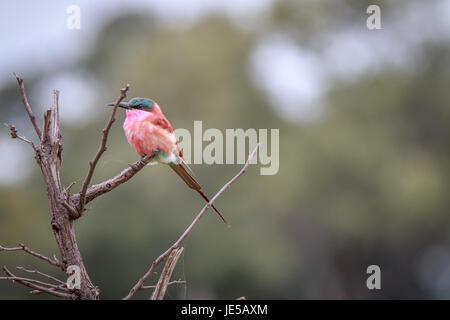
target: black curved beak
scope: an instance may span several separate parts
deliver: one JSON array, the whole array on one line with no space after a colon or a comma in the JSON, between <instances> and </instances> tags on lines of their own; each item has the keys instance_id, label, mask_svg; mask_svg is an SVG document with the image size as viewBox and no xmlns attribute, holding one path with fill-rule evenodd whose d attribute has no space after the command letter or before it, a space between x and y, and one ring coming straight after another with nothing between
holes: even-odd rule
<instances>
[{"instance_id":1,"label":"black curved beak","mask_svg":"<svg viewBox=\"0 0 450 320\"><path fill-rule=\"evenodd\" d=\"M124 102L120 102L118 106L123 108L126 109L130 109L130 105L128 103ZM116 104L114 103L110 103L106 106L113 106Z\"/></svg>"}]
</instances>

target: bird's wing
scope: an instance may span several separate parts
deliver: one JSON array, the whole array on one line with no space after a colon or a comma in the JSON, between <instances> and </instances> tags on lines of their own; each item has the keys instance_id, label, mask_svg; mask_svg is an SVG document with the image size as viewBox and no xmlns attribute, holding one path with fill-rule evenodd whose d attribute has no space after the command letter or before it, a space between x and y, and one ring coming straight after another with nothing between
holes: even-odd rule
<instances>
[{"instance_id":1,"label":"bird's wing","mask_svg":"<svg viewBox=\"0 0 450 320\"><path fill-rule=\"evenodd\" d=\"M171 133L173 133L173 129L171 125L167 119L163 116L161 117L156 117L152 119L152 124L153 124L162 128L170 132Z\"/></svg>"}]
</instances>

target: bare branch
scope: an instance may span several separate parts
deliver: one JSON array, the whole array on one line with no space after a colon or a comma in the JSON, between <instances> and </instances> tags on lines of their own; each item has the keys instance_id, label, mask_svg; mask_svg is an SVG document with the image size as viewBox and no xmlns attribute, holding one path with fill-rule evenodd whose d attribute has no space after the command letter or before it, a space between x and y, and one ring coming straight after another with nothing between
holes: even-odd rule
<instances>
[{"instance_id":1,"label":"bare branch","mask_svg":"<svg viewBox=\"0 0 450 320\"><path fill-rule=\"evenodd\" d=\"M28 144L36 151L36 147L35 147L34 143L22 136L18 135L17 129L16 129L15 125L11 124L7 124L5 123L4 125L9 127L10 131L10 135L12 139L16 139L16 138Z\"/></svg>"},{"instance_id":2,"label":"bare branch","mask_svg":"<svg viewBox=\"0 0 450 320\"><path fill-rule=\"evenodd\" d=\"M182 280L174 280L169 282L168 281L167 286L178 284L186 284L186 281ZM142 286L141 289L155 289L156 287L156 285L152 285L148 286Z\"/></svg>"},{"instance_id":3,"label":"bare branch","mask_svg":"<svg viewBox=\"0 0 450 320\"><path fill-rule=\"evenodd\" d=\"M69 202L70 194L70 190L72 186L76 183L74 180L73 182L68 185L70 186L67 186L64 190L65 195L66 193L66 202Z\"/></svg>"},{"instance_id":4,"label":"bare branch","mask_svg":"<svg viewBox=\"0 0 450 320\"><path fill-rule=\"evenodd\" d=\"M67 291L67 290L64 285L60 285L55 288L47 288L51 291L59 290L63 291ZM35 295L45 293L47 293L42 291L35 289L37 290L34 290L30 291L30 294L37 294ZM70 290L69 291L70 293Z\"/></svg>"},{"instance_id":5,"label":"bare branch","mask_svg":"<svg viewBox=\"0 0 450 320\"><path fill-rule=\"evenodd\" d=\"M111 116L106 126L103 130L103 135L102 139L101 144L95 156L89 163L89 169L84 181L80 192L80 196L78 208L81 215L83 209L86 202L86 192L89 185L91 181L97 163L101 156L106 150L106 145L109 132L111 127L115 120L116 111L121 101L126 97L126 93L129 88L129 83L125 87L120 90L121 92L119 96L116 101L112 111Z\"/></svg>"},{"instance_id":6,"label":"bare branch","mask_svg":"<svg viewBox=\"0 0 450 320\"><path fill-rule=\"evenodd\" d=\"M31 122L35 129L36 133L37 134L40 139L41 137L41 131L38 125L37 124L36 120L29 103L27 97L25 89L23 82L23 79L19 77L15 72L14 75L15 76L19 86L23 103L28 114Z\"/></svg>"},{"instance_id":7,"label":"bare branch","mask_svg":"<svg viewBox=\"0 0 450 320\"><path fill-rule=\"evenodd\" d=\"M14 248L6 248L0 247L0 251L17 251L21 250L26 252L64 270L67 265L76 265L80 267L81 284L81 288L69 296L61 296L66 298L83 299L98 299L98 288L92 283L82 259L75 236L73 221L73 217L76 213L79 217L78 202L73 202L69 189L64 190L61 183L60 172L62 157L62 148L59 118L59 109L58 102L59 92L53 89L53 103L50 109L45 112L44 117L44 123L41 130L36 123L36 119L30 108L26 95L22 79L15 75L18 82L24 105L30 119L40 140L40 144L36 146L35 153L35 158L41 170L45 183L50 207L51 223L52 231L60 251L61 259L61 264L56 257L52 259L30 250L22 244L18 247ZM53 291L61 291L61 289L47 287L22 279L22 283L28 285L34 289L33 293ZM15 127L10 127L10 131L13 138L20 138Z\"/></svg>"},{"instance_id":8,"label":"bare branch","mask_svg":"<svg viewBox=\"0 0 450 320\"><path fill-rule=\"evenodd\" d=\"M133 288L132 288L127 296L122 299L125 300L129 300L133 298L137 291L141 289L147 279L153 274L155 269L173 250L178 248L183 241L190 233L195 226L207 210L222 193L226 190L241 176L245 173L249 165L252 158L254 157L259 146L259 142L254 150L249 156L244 166L230 181L225 184L213 198L211 198L210 202L204 206L200 212L189 226L174 244L156 259L152 264L148 271L138 281Z\"/></svg>"},{"instance_id":9,"label":"bare branch","mask_svg":"<svg viewBox=\"0 0 450 320\"><path fill-rule=\"evenodd\" d=\"M155 155L146 155L146 156L135 162L125 169L120 173L114 177L98 184L90 186L87 191L85 197L85 204L89 203L96 198L102 195L111 191L120 185L126 182L130 179L143 168L145 167L154 156ZM73 202L77 203L79 201L81 194L77 194L73 196Z\"/></svg>"},{"instance_id":10,"label":"bare branch","mask_svg":"<svg viewBox=\"0 0 450 320\"><path fill-rule=\"evenodd\" d=\"M40 144L36 146L26 138L19 136L14 125L9 125L10 134L12 138L19 139L31 145L36 153L35 158L42 172L45 181L50 207L52 230L61 254L61 263L55 256L49 258L31 250L22 244L17 247L7 248L0 246L0 251L23 251L63 270L69 265L76 265L80 267L81 275L81 289L76 291L69 290L63 281L36 270L28 270L19 266L19 269L29 273L35 273L56 282L52 283L16 276L4 267L7 277L0 277L0 280L11 280L34 289L30 292L34 294L46 293L66 299L98 299L98 289L91 281L84 264L77 243L73 226L73 220L79 217L83 212L87 203L125 183L144 167L155 155L148 155L133 164L114 177L98 184L90 186L97 165L107 146L107 141L119 104L126 96L129 85L121 89L108 122L104 128L100 146L93 158L89 163L89 169L82 183L80 193L71 195L70 190L73 183L64 189L61 183L60 170L62 155L61 135L59 126L58 91L53 90L53 106L45 112L42 129L37 125L35 117L28 102L23 82L19 76L15 74L22 96L22 100L31 122L40 140ZM153 295L157 300L163 298L168 285L186 282L178 280L170 282L171 275L182 250L181 244L208 209L213 205L214 201L238 178L244 173L257 150L258 145L250 156L241 171L226 184L222 188L200 212L174 244L154 261L145 275L141 278L124 299L131 299L138 290L154 287L155 291ZM144 286L144 282L153 274L157 266L167 259L168 260L157 285L153 286Z\"/></svg>"},{"instance_id":11,"label":"bare branch","mask_svg":"<svg viewBox=\"0 0 450 320\"><path fill-rule=\"evenodd\" d=\"M38 274L49 279L54 281L60 283L60 284L65 286L66 284L66 283L52 276L37 270L30 270L20 266L17 266L16 268L25 272L29 273L33 273Z\"/></svg>"},{"instance_id":12,"label":"bare branch","mask_svg":"<svg viewBox=\"0 0 450 320\"><path fill-rule=\"evenodd\" d=\"M169 282L177 262L181 255L183 251L183 247L179 248L180 249L175 249L170 253L160 277L153 293L151 300L163 300Z\"/></svg>"},{"instance_id":13,"label":"bare branch","mask_svg":"<svg viewBox=\"0 0 450 320\"><path fill-rule=\"evenodd\" d=\"M74 299L74 295L70 293L60 292L56 291L57 289L59 290L63 289L68 291L68 289L61 288L61 287L46 283L37 280L19 277L16 276L7 269L6 266L3 266L3 269L7 276L8 277L0 277L0 280L12 280L13 282L17 282L23 285L36 290L47 293L54 296L66 299Z\"/></svg>"},{"instance_id":14,"label":"bare branch","mask_svg":"<svg viewBox=\"0 0 450 320\"><path fill-rule=\"evenodd\" d=\"M13 275L5 277L0 277L0 280L8 280L21 281L25 281L37 284L48 287L49 288L58 289L60 288L59 285L56 285L48 283L33 279L20 277ZM66 291L70 291L69 289L63 288L61 286L61 290ZM3 267L4 269L5 271L5 267Z\"/></svg>"},{"instance_id":15,"label":"bare branch","mask_svg":"<svg viewBox=\"0 0 450 320\"><path fill-rule=\"evenodd\" d=\"M70 291L67 287L66 283L52 276L37 270L29 270L23 267L17 266L16 268L25 272L31 273L35 273L54 281L60 284L58 285L51 285L48 290L58 290L62 291L71 292ZM39 294L46 293L39 290L33 290L29 293L34 294Z\"/></svg>"},{"instance_id":16,"label":"bare branch","mask_svg":"<svg viewBox=\"0 0 450 320\"><path fill-rule=\"evenodd\" d=\"M56 258L53 260L38 253L31 250L23 244L21 242L18 247L7 248L2 246L0 246L0 251L21 251L21 250L31 255L47 262L52 265L62 269L63 271L63 267L62 265Z\"/></svg>"}]
</instances>

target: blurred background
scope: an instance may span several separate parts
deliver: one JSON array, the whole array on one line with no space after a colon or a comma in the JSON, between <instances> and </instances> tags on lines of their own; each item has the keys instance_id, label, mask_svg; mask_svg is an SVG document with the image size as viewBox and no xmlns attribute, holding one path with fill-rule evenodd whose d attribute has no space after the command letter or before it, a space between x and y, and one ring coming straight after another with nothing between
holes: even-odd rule
<instances>
[{"instance_id":1,"label":"blurred background","mask_svg":"<svg viewBox=\"0 0 450 320\"><path fill-rule=\"evenodd\" d=\"M125 83L132 84L128 96L144 96L156 99L175 128L193 129L193 120L203 120L203 128L280 128L280 167L277 175L262 177L256 164L216 202L233 227L227 229L214 214L207 214L185 242L185 249L172 278L186 280L188 284L170 287L166 299L234 299L244 295L249 299L313 299L450 298L450 199L448 190L450 174L450 3L446 1L276 0L188 1L17 1L0 2L0 153L0 245L11 247L21 242L46 255L59 253L49 223L50 217L44 182L28 145L10 138L4 123L14 123L21 134L36 141L22 104L13 71L24 77L31 105L41 124L43 111L51 105L51 89L59 89L64 149L61 175L64 186L76 181L73 191L77 192L100 142L100 134L111 112L104 104L114 100ZM164 165L148 167L128 183L89 204L88 211L76 224L77 239L88 271L103 300L123 298L159 254L169 247L203 206L203 201ZM112 176L137 159L120 128L125 115L121 111L110 135L109 147L95 171L94 184ZM212 196L242 165L192 165L206 191ZM0 253L0 265L36 268L65 280L65 274L21 252ZM43 299L21 286L1 281L0 299ZM366 289L366 268L373 263L381 267L381 290ZM382 30L369 30L366 25L368 5L380 5ZM81 11L80 29L67 29L68 6L77 4ZM152 293L142 290L137 297L146 299ZM147 283L156 283L157 275Z\"/></svg>"}]
</instances>

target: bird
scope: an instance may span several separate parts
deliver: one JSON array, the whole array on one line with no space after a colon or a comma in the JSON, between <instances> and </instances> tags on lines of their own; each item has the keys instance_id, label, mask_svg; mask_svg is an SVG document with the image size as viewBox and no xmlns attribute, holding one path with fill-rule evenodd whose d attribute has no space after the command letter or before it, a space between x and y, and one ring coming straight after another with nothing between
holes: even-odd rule
<instances>
[{"instance_id":1,"label":"bird","mask_svg":"<svg viewBox=\"0 0 450 320\"><path fill-rule=\"evenodd\" d=\"M185 182L188 187L198 192L203 199L209 204L210 201L203 191L193 172L183 157L182 151L178 145L174 131L170 123L166 118L163 113L160 106L153 100L148 98L135 97L126 102L120 102L117 106L126 109L126 118L123 124L125 135L129 143L141 158L147 155L152 155L154 161L167 165ZM223 216L214 205L210 205L227 226L230 226ZM109 103L108 106L115 106L115 103Z\"/></svg>"}]
</instances>

